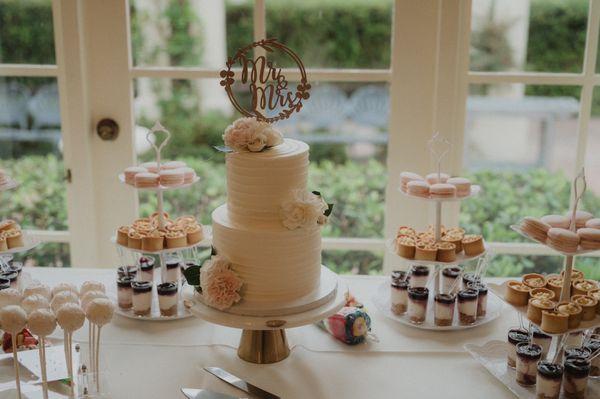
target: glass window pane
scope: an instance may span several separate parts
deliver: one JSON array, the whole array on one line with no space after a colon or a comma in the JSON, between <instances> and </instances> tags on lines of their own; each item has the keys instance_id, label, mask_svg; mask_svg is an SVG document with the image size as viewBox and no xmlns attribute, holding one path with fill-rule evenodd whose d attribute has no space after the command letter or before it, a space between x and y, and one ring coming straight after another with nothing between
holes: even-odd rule
<instances>
[{"instance_id":1,"label":"glass window pane","mask_svg":"<svg viewBox=\"0 0 600 399\"><path fill-rule=\"evenodd\" d=\"M44 243L41 244L33 250L26 253L15 256L15 260L20 261L27 267L70 267L70 251L69 244L65 243Z\"/></svg>"},{"instance_id":2,"label":"glass window pane","mask_svg":"<svg viewBox=\"0 0 600 399\"><path fill-rule=\"evenodd\" d=\"M575 164L576 131L578 120L578 108L579 88L547 86L525 86L516 85L472 86L467 105L467 121L465 129L464 164L466 172L473 181L482 186L482 194L461 204L461 225L469 231L482 233L487 241L527 241L508 227L527 215L538 216L555 213L564 213L569 209L570 184Z\"/></svg>"},{"instance_id":3,"label":"glass window pane","mask_svg":"<svg viewBox=\"0 0 600 399\"><path fill-rule=\"evenodd\" d=\"M217 0L173 0L157 2L152 0L131 0L130 6L132 53L135 66L192 66L218 68L224 66L228 54L233 54L236 49L253 41L253 0L244 0L232 2Z\"/></svg>"},{"instance_id":4,"label":"glass window pane","mask_svg":"<svg viewBox=\"0 0 600 399\"><path fill-rule=\"evenodd\" d=\"M588 0L538 0L524 1L502 0L474 0L472 4L471 37L471 56L470 69L478 71L532 71L555 72L580 72L582 68L587 26Z\"/></svg>"},{"instance_id":5,"label":"glass window pane","mask_svg":"<svg viewBox=\"0 0 600 399\"><path fill-rule=\"evenodd\" d=\"M360 0L341 1L337 0L307 0L301 1L267 0L266 5L267 37L274 37L300 55L305 67L352 68L389 68L391 52L390 51L393 9L393 0L364 1ZM273 57L283 66L293 66L289 58Z\"/></svg>"},{"instance_id":6,"label":"glass window pane","mask_svg":"<svg viewBox=\"0 0 600 399\"><path fill-rule=\"evenodd\" d=\"M338 274L369 274L374 275L381 274L383 270L383 252L359 251L337 250L324 250L322 254L322 263Z\"/></svg>"},{"instance_id":7,"label":"glass window pane","mask_svg":"<svg viewBox=\"0 0 600 399\"><path fill-rule=\"evenodd\" d=\"M600 159L597 152L600 151L600 87L595 87L593 94L593 101L591 118L589 124L589 130L584 163L587 185L586 195L584 196L582 208L590 212L594 213L596 217L600 217Z\"/></svg>"},{"instance_id":8,"label":"glass window pane","mask_svg":"<svg viewBox=\"0 0 600 399\"><path fill-rule=\"evenodd\" d=\"M55 64L54 41L51 0L0 0L0 63Z\"/></svg>"}]
</instances>

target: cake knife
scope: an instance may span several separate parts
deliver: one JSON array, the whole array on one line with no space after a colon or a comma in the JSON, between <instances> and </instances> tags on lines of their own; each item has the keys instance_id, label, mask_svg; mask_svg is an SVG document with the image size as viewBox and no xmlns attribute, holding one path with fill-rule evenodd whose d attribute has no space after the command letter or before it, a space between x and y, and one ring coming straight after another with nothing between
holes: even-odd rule
<instances>
[{"instance_id":1,"label":"cake knife","mask_svg":"<svg viewBox=\"0 0 600 399\"><path fill-rule=\"evenodd\" d=\"M231 385L232 385L241 390L262 399L282 399L278 396L264 390L241 379L220 368L216 367L204 367L204 370L210 373Z\"/></svg>"},{"instance_id":2,"label":"cake knife","mask_svg":"<svg viewBox=\"0 0 600 399\"><path fill-rule=\"evenodd\" d=\"M181 388L182 393L189 399L246 399L244 398L238 398L237 396L233 396L226 394L219 393L204 389Z\"/></svg>"}]
</instances>

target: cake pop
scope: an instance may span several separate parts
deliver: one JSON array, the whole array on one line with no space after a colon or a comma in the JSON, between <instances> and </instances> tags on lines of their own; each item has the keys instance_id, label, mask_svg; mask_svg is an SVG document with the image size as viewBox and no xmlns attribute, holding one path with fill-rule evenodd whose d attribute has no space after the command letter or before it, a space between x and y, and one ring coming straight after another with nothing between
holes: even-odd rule
<instances>
[{"instance_id":1,"label":"cake pop","mask_svg":"<svg viewBox=\"0 0 600 399\"><path fill-rule=\"evenodd\" d=\"M60 292L67 291L69 291L73 293L78 296L79 292L76 286L70 283L61 283L57 285L52 289L52 295L55 296Z\"/></svg>"},{"instance_id":2,"label":"cake pop","mask_svg":"<svg viewBox=\"0 0 600 399\"><path fill-rule=\"evenodd\" d=\"M61 291L55 294L51 302L51 307L55 314L58 312L61 307L68 303L75 304L79 304L79 298L71 291Z\"/></svg>"},{"instance_id":3,"label":"cake pop","mask_svg":"<svg viewBox=\"0 0 600 399\"><path fill-rule=\"evenodd\" d=\"M107 298L106 294L100 291L88 291L86 294L81 297L81 303L82 307L86 312L86 309L90 302L91 302L95 299L100 298Z\"/></svg>"},{"instance_id":4,"label":"cake pop","mask_svg":"<svg viewBox=\"0 0 600 399\"><path fill-rule=\"evenodd\" d=\"M99 291L103 293L105 293L106 290L104 285L100 282L94 281L86 281L81 285L80 292L80 296L82 297L87 293L93 291Z\"/></svg>"},{"instance_id":5,"label":"cake pop","mask_svg":"<svg viewBox=\"0 0 600 399\"><path fill-rule=\"evenodd\" d=\"M0 309L1 309L7 306L14 305L19 305L23 299L21 293L16 289L12 288L8 288L0 291Z\"/></svg>"},{"instance_id":6,"label":"cake pop","mask_svg":"<svg viewBox=\"0 0 600 399\"><path fill-rule=\"evenodd\" d=\"M24 298L21 303L22 308L29 314L34 311L38 309L49 308L50 306L47 298L39 294L34 294Z\"/></svg>"},{"instance_id":7,"label":"cake pop","mask_svg":"<svg viewBox=\"0 0 600 399\"><path fill-rule=\"evenodd\" d=\"M97 391L100 391L99 382L99 376L97 375L99 368L99 358L100 338L101 328L112 320L114 313L114 305L110 300L103 298L97 298L90 302L86 310L86 317L88 318L90 325L90 329L97 329L97 333L94 333L95 339L95 347L91 356L94 360L94 372L96 373Z\"/></svg>"},{"instance_id":8,"label":"cake pop","mask_svg":"<svg viewBox=\"0 0 600 399\"><path fill-rule=\"evenodd\" d=\"M38 336L39 342L39 349L40 363L42 375L42 379L44 398L48 398L47 370L46 362L45 339L48 335L52 334L56 328L57 324L54 313L48 308L38 309L30 313L28 323L29 328L32 333Z\"/></svg>"},{"instance_id":9,"label":"cake pop","mask_svg":"<svg viewBox=\"0 0 600 399\"><path fill-rule=\"evenodd\" d=\"M17 398L21 399L21 391L19 369L17 354L17 343L16 338L18 333L24 329L27 324L27 314L20 306L10 305L3 308L0 312L0 322L4 330L10 333L12 338L13 361L17 391Z\"/></svg>"},{"instance_id":10,"label":"cake pop","mask_svg":"<svg viewBox=\"0 0 600 399\"><path fill-rule=\"evenodd\" d=\"M39 283L35 283L31 285L30 285L23 290L23 297L27 297L31 295L38 294L44 296L49 302L52 298L52 294L51 290L47 285Z\"/></svg>"},{"instance_id":11,"label":"cake pop","mask_svg":"<svg viewBox=\"0 0 600 399\"><path fill-rule=\"evenodd\" d=\"M73 379L72 352L72 334L83 326L85 319L85 314L79 305L75 303L67 303L60 307L56 313L56 318L59 325L64 331L65 351L66 360L69 378L72 383ZM73 386L71 383L71 389Z\"/></svg>"}]
</instances>

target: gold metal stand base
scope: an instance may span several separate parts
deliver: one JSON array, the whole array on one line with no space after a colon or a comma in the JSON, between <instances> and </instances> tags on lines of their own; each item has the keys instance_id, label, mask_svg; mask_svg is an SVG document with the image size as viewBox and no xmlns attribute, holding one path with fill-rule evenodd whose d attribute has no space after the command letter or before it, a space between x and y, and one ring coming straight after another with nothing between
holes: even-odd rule
<instances>
[{"instance_id":1,"label":"gold metal stand base","mask_svg":"<svg viewBox=\"0 0 600 399\"><path fill-rule=\"evenodd\" d=\"M248 362L260 364L266 364L275 363L285 359L289 356L290 352L284 329L270 330L249 330L243 329L238 350L238 356L242 359Z\"/></svg>"}]
</instances>

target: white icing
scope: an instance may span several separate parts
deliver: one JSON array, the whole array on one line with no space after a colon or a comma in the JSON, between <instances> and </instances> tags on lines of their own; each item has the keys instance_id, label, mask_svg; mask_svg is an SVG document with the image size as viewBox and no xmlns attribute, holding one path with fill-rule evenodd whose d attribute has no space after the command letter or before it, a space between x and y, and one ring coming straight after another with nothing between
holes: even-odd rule
<instances>
[{"instance_id":1,"label":"white icing","mask_svg":"<svg viewBox=\"0 0 600 399\"><path fill-rule=\"evenodd\" d=\"M176 294L172 295L158 295L159 305L160 309L165 310L167 310L176 305L177 305L178 300L178 296L179 295Z\"/></svg>"},{"instance_id":2,"label":"white icing","mask_svg":"<svg viewBox=\"0 0 600 399\"><path fill-rule=\"evenodd\" d=\"M453 319L454 311L454 305L444 304L441 303L436 301L434 310L435 312L435 318L440 319L446 320Z\"/></svg>"},{"instance_id":3,"label":"white icing","mask_svg":"<svg viewBox=\"0 0 600 399\"><path fill-rule=\"evenodd\" d=\"M428 279L428 276L415 275L411 275L409 283L412 288L419 287L426 287Z\"/></svg>"},{"instance_id":4,"label":"white icing","mask_svg":"<svg viewBox=\"0 0 600 399\"><path fill-rule=\"evenodd\" d=\"M411 318L416 317L414 318L425 319L426 314L427 306L425 301L419 302L414 301L409 299L408 304L408 309L407 307L408 316Z\"/></svg>"},{"instance_id":5,"label":"white icing","mask_svg":"<svg viewBox=\"0 0 600 399\"><path fill-rule=\"evenodd\" d=\"M408 300L408 296L407 289L397 289L393 287L391 287L391 297L390 297L392 306L393 305L400 304L407 305Z\"/></svg>"},{"instance_id":6,"label":"white icing","mask_svg":"<svg viewBox=\"0 0 600 399\"><path fill-rule=\"evenodd\" d=\"M536 393L538 396L542 395L547 398L554 398L558 399L560 394L560 390L562 379L550 379L538 374L536 380Z\"/></svg>"},{"instance_id":7,"label":"white icing","mask_svg":"<svg viewBox=\"0 0 600 399\"><path fill-rule=\"evenodd\" d=\"M476 316L477 312L477 306L478 302L476 298L475 300L459 301L458 302L458 308L459 312L468 315L472 316Z\"/></svg>"}]
</instances>

